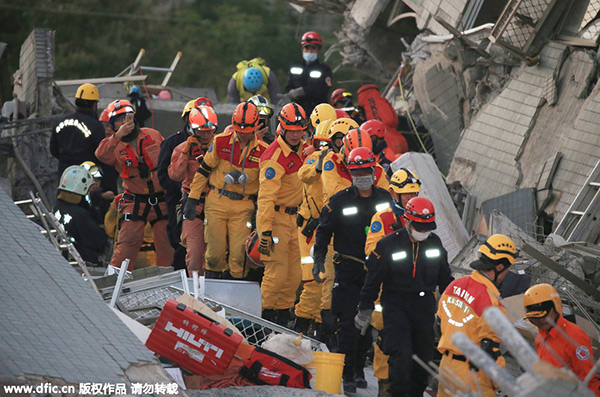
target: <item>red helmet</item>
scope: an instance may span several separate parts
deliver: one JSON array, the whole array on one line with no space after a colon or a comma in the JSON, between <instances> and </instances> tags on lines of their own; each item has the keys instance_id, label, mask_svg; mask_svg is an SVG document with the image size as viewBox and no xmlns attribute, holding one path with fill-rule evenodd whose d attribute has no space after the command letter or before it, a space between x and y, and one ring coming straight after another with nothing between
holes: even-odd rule
<instances>
[{"instance_id":1,"label":"red helmet","mask_svg":"<svg viewBox=\"0 0 600 397\"><path fill-rule=\"evenodd\" d=\"M348 91L349 90L343 88L339 88L334 91L331 95L330 102L331 100L331 105L335 107L335 104L339 102L340 101L344 100L344 107L348 106L352 106L352 93Z\"/></svg>"},{"instance_id":2,"label":"red helmet","mask_svg":"<svg viewBox=\"0 0 600 397\"><path fill-rule=\"evenodd\" d=\"M375 167L377 163L376 158L371 149L364 147L358 147L350 152L348 157L347 164L348 169L353 170L357 170Z\"/></svg>"},{"instance_id":3,"label":"red helmet","mask_svg":"<svg viewBox=\"0 0 600 397\"><path fill-rule=\"evenodd\" d=\"M104 123L108 123L110 118L109 117L109 113L107 109L104 109L101 113L99 117L99 121L100 121Z\"/></svg>"},{"instance_id":4,"label":"red helmet","mask_svg":"<svg viewBox=\"0 0 600 397\"><path fill-rule=\"evenodd\" d=\"M232 125L234 130L241 133L253 133L256 129L258 124L259 116L258 110L256 106L252 103L248 102L241 102L236 108L232 116Z\"/></svg>"},{"instance_id":5,"label":"red helmet","mask_svg":"<svg viewBox=\"0 0 600 397\"><path fill-rule=\"evenodd\" d=\"M339 109L335 109L336 114L337 118L337 119L346 118L350 118L350 117L347 112L344 111Z\"/></svg>"},{"instance_id":6,"label":"red helmet","mask_svg":"<svg viewBox=\"0 0 600 397\"><path fill-rule=\"evenodd\" d=\"M380 138L384 138L386 130L385 124L384 124L379 120L373 119L363 123L360 128L365 131L371 136L375 136Z\"/></svg>"},{"instance_id":7,"label":"red helmet","mask_svg":"<svg viewBox=\"0 0 600 397\"><path fill-rule=\"evenodd\" d=\"M189 117L189 125L193 130L206 131L215 131L218 126L218 120L217 115L212 107L208 106L199 106L191 110Z\"/></svg>"},{"instance_id":8,"label":"red helmet","mask_svg":"<svg viewBox=\"0 0 600 397\"><path fill-rule=\"evenodd\" d=\"M411 222L415 222L418 224L427 224L425 225L420 225L414 228L420 231L427 230L431 230L436 228L435 219L435 212L433 204L430 200L424 197L414 197L408 201L405 208L404 217Z\"/></svg>"},{"instance_id":9,"label":"red helmet","mask_svg":"<svg viewBox=\"0 0 600 397\"><path fill-rule=\"evenodd\" d=\"M264 267L264 263L260 260L260 254L258 251L259 242L259 238L256 229L247 237L245 244L245 249L247 257L253 264L260 267Z\"/></svg>"},{"instance_id":10,"label":"red helmet","mask_svg":"<svg viewBox=\"0 0 600 397\"><path fill-rule=\"evenodd\" d=\"M301 44L302 46L309 45L313 45L322 46L322 41L321 36L317 33L313 31L309 31L309 32L304 33L301 40Z\"/></svg>"},{"instance_id":11,"label":"red helmet","mask_svg":"<svg viewBox=\"0 0 600 397\"><path fill-rule=\"evenodd\" d=\"M360 147L364 147L372 150L372 143L369 134L361 129L354 128L349 130L347 134L343 138L343 150L346 158L349 158L350 153L355 149Z\"/></svg>"},{"instance_id":12,"label":"red helmet","mask_svg":"<svg viewBox=\"0 0 600 397\"><path fill-rule=\"evenodd\" d=\"M303 108L298 104L293 102L285 105L281 110L278 117L278 120L282 129L289 130L305 130L308 125L308 120L305 112Z\"/></svg>"}]
</instances>

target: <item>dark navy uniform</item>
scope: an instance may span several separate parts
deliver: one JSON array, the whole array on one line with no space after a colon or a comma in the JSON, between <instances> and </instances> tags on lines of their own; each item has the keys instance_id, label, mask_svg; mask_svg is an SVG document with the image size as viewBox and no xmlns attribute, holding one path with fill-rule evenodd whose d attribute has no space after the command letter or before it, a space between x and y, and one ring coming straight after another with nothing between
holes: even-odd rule
<instances>
[{"instance_id":1,"label":"dark navy uniform","mask_svg":"<svg viewBox=\"0 0 600 397\"><path fill-rule=\"evenodd\" d=\"M434 293L437 286L442 292L453 279L447 259L447 253L438 236L432 233L427 239L421 242L411 242L407 229L403 228L388 235L381 239L367 261L367 273L365 283L360 293L359 309L373 309L375 301L383 284L381 299L384 327L382 333L384 353L390 356L388 360L392 395L422 396L427 385L428 375L411 357L414 352L426 363L433 358L434 346L433 324L437 308Z\"/></svg>"},{"instance_id":2,"label":"dark navy uniform","mask_svg":"<svg viewBox=\"0 0 600 397\"><path fill-rule=\"evenodd\" d=\"M344 373L344 380L353 381L355 373L361 375L367 351L371 343L370 333L365 337L360 337L360 332L354 325L354 318L359 300L359 294L364 282L366 273L364 268L366 235L373 215L391 204L391 198L389 192L381 188L373 186L373 191L370 197L361 197L356 188L352 186L335 194L323 208L320 217L320 223L317 229L314 250L315 263L323 263L326 255L328 245L333 234L335 280L332 292L331 314L337 319L338 352L346 354Z\"/></svg>"},{"instance_id":3,"label":"dark navy uniform","mask_svg":"<svg viewBox=\"0 0 600 397\"><path fill-rule=\"evenodd\" d=\"M55 124L53 128L53 132L50 139L50 151L53 156L59 160L59 167L58 172L60 176L67 167L73 165L79 165L86 161L91 161L97 164L101 164L97 159L94 153L99 144L105 137L105 131L103 125L92 111L78 109L76 112L66 115Z\"/></svg>"},{"instance_id":4,"label":"dark navy uniform","mask_svg":"<svg viewBox=\"0 0 600 397\"><path fill-rule=\"evenodd\" d=\"M289 70L289 79L285 91L288 92L292 89L303 87L305 95L303 97L295 98L295 102L301 105L305 111L307 115L310 115L315 106L321 103L328 103L329 91L332 85L332 73L329 66L316 61L307 64L305 61L292 63Z\"/></svg>"},{"instance_id":5,"label":"dark navy uniform","mask_svg":"<svg viewBox=\"0 0 600 397\"><path fill-rule=\"evenodd\" d=\"M180 245L181 225L177 223L176 207L180 202L182 198L181 183L171 180L168 174L168 168L171 162L171 158L175 147L186 141L189 135L185 130L181 130L165 139L161 144L157 168L157 174L160 184L165 190L165 200L168 212L168 216L167 233L171 244L175 250L173 266L176 269L185 269L185 248Z\"/></svg>"}]
</instances>

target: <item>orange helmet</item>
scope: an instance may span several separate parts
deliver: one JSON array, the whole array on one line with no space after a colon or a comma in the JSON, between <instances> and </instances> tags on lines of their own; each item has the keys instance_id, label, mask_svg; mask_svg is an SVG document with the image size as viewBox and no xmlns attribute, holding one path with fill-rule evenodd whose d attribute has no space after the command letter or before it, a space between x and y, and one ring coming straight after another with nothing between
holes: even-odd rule
<instances>
[{"instance_id":1,"label":"orange helmet","mask_svg":"<svg viewBox=\"0 0 600 397\"><path fill-rule=\"evenodd\" d=\"M253 133L256 129L258 124L259 116L258 110L256 106L252 103L248 102L241 102L236 108L232 116L232 125L235 131L242 133Z\"/></svg>"},{"instance_id":2,"label":"orange helmet","mask_svg":"<svg viewBox=\"0 0 600 397\"><path fill-rule=\"evenodd\" d=\"M370 136L375 136L380 138L384 138L386 130L385 124L379 120L375 119L366 121L362 124L360 128L368 132Z\"/></svg>"},{"instance_id":3,"label":"orange helmet","mask_svg":"<svg viewBox=\"0 0 600 397\"><path fill-rule=\"evenodd\" d=\"M117 117L124 114L130 113L135 114L135 110L133 106L129 101L125 100L116 100L109 104L106 110L108 112L109 122L114 130L114 122Z\"/></svg>"},{"instance_id":4,"label":"orange helmet","mask_svg":"<svg viewBox=\"0 0 600 397\"><path fill-rule=\"evenodd\" d=\"M317 33L313 31L309 31L309 32L304 33L301 40L301 46L310 45L322 46L322 41L321 36Z\"/></svg>"},{"instance_id":5,"label":"orange helmet","mask_svg":"<svg viewBox=\"0 0 600 397\"><path fill-rule=\"evenodd\" d=\"M200 106L192 109L189 116L189 125L193 134L197 131L215 131L218 126L218 120L217 115L212 107L208 106Z\"/></svg>"},{"instance_id":6,"label":"orange helmet","mask_svg":"<svg viewBox=\"0 0 600 397\"><path fill-rule=\"evenodd\" d=\"M359 147L365 147L372 150L372 143L369 134L365 131L361 129L350 129L343 139L343 152L347 159L349 156L350 152Z\"/></svg>"},{"instance_id":7,"label":"orange helmet","mask_svg":"<svg viewBox=\"0 0 600 397\"><path fill-rule=\"evenodd\" d=\"M264 263L260 260L260 254L258 251L259 241L258 234L255 229L247 238L245 244L245 248L246 254L249 260L255 265L260 267L264 267Z\"/></svg>"},{"instance_id":8,"label":"orange helmet","mask_svg":"<svg viewBox=\"0 0 600 397\"><path fill-rule=\"evenodd\" d=\"M369 168L373 168L377 163L376 158L371 149L364 147L358 147L350 152L348 157L347 166L349 170L357 170Z\"/></svg>"},{"instance_id":9,"label":"orange helmet","mask_svg":"<svg viewBox=\"0 0 600 397\"><path fill-rule=\"evenodd\" d=\"M308 122L305 111L299 104L292 102L293 103L286 104L281 110L278 117L278 120L283 130L304 130L307 128Z\"/></svg>"}]
</instances>

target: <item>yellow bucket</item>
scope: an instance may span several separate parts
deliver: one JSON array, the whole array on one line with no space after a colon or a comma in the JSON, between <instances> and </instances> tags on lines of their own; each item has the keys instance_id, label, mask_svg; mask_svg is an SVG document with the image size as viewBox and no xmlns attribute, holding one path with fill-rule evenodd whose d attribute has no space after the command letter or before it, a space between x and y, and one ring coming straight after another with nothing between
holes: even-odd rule
<instances>
[{"instance_id":1,"label":"yellow bucket","mask_svg":"<svg viewBox=\"0 0 600 397\"><path fill-rule=\"evenodd\" d=\"M313 352L316 360L305 366L313 376L311 380L311 386L313 389L323 391L330 394L340 394L341 390L341 384L345 358L345 354L322 352ZM316 382L313 384L313 379Z\"/></svg>"}]
</instances>

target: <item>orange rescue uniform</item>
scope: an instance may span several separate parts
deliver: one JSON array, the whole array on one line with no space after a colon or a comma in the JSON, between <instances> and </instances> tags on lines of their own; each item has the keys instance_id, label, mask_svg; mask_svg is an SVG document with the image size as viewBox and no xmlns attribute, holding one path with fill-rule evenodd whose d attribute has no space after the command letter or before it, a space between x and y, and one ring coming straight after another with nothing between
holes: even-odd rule
<instances>
[{"instance_id":1,"label":"orange rescue uniform","mask_svg":"<svg viewBox=\"0 0 600 397\"><path fill-rule=\"evenodd\" d=\"M437 348L443 356L440 365L440 373L446 368L462 380L471 390L476 391L480 388L483 396L495 396L495 386L489 377L482 371L476 371L477 379L473 377L468 361L459 349L451 343L451 337L454 332L460 331L466 334L476 346L480 346L482 339L489 339L498 345L500 341L492 329L483 318L483 311L490 306L498 306L504 314L505 310L499 300L500 293L494 283L479 271L473 271L469 276L465 276L453 281L446 289L440 299L437 314L441 321L441 337ZM437 396L451 396L450 391L440 385ZM505 366L504 358L500 355L496 361L501 367Z\"/></svg>"},{"instance_id":2,"label":"orange rescue uniform","mask_svg":"<svg viewBox=\"0 0 600 397\"><path fill-rule=\"evenodd\" d=\"M150 128L141 128L139 134L133 142L125 142L120 140L113 135L102 140L95 152L96 157L102 162L112 166L120 173L123 181L124 193L120 202L120 213L124 215L124 221L121 226L118 237L118 241L110 264L119 268L123 259L130 258L129 270L133 270L136 259L144 238L144 227L147 220L153 225L154 241L156 252L156 262L158 266L170 266L173 259L173 248L169 242L166 230L167 220L167 208L164 199L164 191L159 182L156 171L161 143L164 139L158 131ZM140 176L140 165L147 169L148 177Z\"/></svg>"},{"instance_id":3,"label":"orange rescue uniform","mask_svg":"<svg viewBox=\"0 0 600 397\"><path fill-rule=\"evenodd\" d=\"M300 255L296 221L296 213L301 202L303 185L298 176L298 172L304 161L303 146L294 152L280 135L267 149L260 160L260 189L258 201L257 224L259 237L265 231L271 231L275 244L269 256L261 254L261 259L265 265L264 275L261 287L262 303L262 310L275 309L279 310L288 309L294 306L297 290L301 281Z\"/></svg>"}]
</instances>

